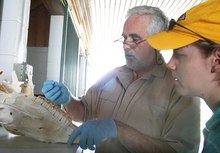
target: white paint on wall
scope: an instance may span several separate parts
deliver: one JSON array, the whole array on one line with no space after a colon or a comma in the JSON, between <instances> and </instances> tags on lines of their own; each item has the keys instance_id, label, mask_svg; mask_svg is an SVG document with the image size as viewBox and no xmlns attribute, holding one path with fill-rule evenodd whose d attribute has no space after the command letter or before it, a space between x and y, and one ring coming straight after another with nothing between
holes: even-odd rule
<instances>
[{"instance_id":1,"label":"white paint on wall","mask_svg":"<svg viewBox=\"0 0 220 153\"><path fill-rule=\"evenodd\" d=\"M62 43L63 27L63 23L64 17L62 16L51 16L50 26L49 43L48 51L47 68L47 79L49 79L59 81L60 77L60 73L61 57Z\"/></svg>"},{"instance_id":2,"label":"white paint on wall","mask_svg":"<svg viewBox=\"0 0 220 153\"><path fill-rule=\"evenodd\" d=\"M0 71L4 71L3 76L0 77L0 82L5 79L11 81L11 74L13 69L14 63L21 63L26 62L26 53L28 26L29 20L30 4L30 0L3 0L1 4L2 4L0 30Z\"/></svg>"}]
</instances>

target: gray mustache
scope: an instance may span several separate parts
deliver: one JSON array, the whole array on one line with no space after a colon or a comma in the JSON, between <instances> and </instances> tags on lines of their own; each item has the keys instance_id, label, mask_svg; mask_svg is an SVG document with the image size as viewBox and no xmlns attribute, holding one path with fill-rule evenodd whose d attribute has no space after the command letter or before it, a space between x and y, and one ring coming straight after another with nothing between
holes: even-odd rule
<instances>
[{"instance_id":1,"label":"gray mustache","mask_svg":"<svg viewBox=\"0 0 220 153\"><path fill-rule=\"evenodd\" d=\"M135 56L135 51L130 49L125 49L124 52L125 52L125 56Z\"/></svg>"}]
</instances>

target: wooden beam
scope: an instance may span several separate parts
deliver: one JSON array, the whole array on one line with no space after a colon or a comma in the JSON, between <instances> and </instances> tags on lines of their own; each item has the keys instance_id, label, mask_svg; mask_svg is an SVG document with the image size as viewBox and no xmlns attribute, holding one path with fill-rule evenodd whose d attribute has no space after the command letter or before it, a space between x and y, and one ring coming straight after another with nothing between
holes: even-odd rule
<instances>
[{"instance_id":1,"label":"wooden beam","mask_svg":"<svg viewBox=\"0 0 220 153\"><path fill-rule=\"evenodd\" d=\"M60 0L42 0L42 2L47 9L49 11L50 15L64 15L64 7Z\"/></svg>"}]
</instances>

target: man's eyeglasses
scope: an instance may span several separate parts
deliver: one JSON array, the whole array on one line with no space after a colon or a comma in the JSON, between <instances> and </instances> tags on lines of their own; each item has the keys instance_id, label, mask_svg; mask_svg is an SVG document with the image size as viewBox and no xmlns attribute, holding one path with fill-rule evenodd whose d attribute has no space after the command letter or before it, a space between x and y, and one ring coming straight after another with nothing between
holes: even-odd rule
<instances>
[{"instance_id":1,"label":"man's eyeglasses","mask_svg":"<svg viewBox=\"0 0 220 153\"><path fill-rule=\"evenodd\" d=\"M169 23L169 25L168 30L172 30L173 29L175 25L179 25L178 26L183 28L189 31L198 36L207 42L211 44L219 44L203 36L188 28L178 23L173 19L171 19Z\"/></svg>"},{"instance_id":2,"label":"man's eyeglasses","mask_svg":"<svg viewBox=\"0 0 220 153\"><path fill-rule=\"evenodd\" d=\"M130 46L130 48L135 48L141 43L147 40L145 39L134 41L127 41L122 37L118 39L113 42L119 42L123 43L124 46L125 44Z\"/></svg>"}]
</instances>

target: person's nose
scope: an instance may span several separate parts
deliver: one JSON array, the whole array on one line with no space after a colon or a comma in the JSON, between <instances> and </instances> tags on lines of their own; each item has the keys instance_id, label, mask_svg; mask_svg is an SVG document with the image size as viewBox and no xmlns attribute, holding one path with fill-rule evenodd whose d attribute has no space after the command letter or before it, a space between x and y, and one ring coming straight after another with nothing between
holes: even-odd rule
<instances>
[{"instance_id":1,"label":"person's nose","mask_svg":"<svg viewBox=\"0 0 220 153\"><path fill-rule=\"evenodd\" d=\"M174 61L173 62L172 57L169 62L166 64L167 68L171 70L175 70L176 69L176 65Z\"/></svg>"},{"instance_id":2,"label":"person's nose","mask_svg":"<svg viewBox=\"0 0 220 153\"><path fill-rule=\"evenodd\" d=\"M123 46L124 50L131 49L131 46L127 43L123 43Z\"/></svg>"},{"instance_id":3,"label":"person's nose","mask_svg":"<svg viewBox=\"0 0 220 153\"><path fill-rule=\"evenodd\" d=\"M123 45L124 50L129 49L133 49L131 48L135 45L133 45L134 43L132 38L128 37L124 40Z\"/></svg>"}]
</instances>

